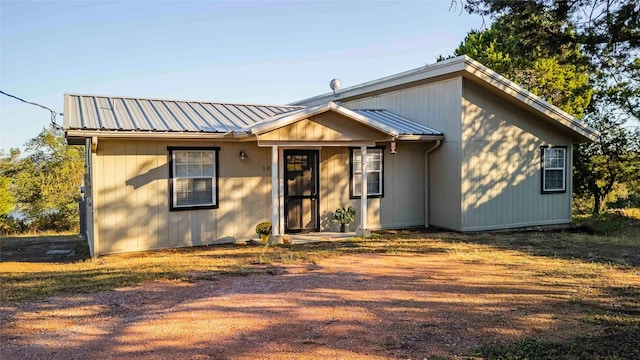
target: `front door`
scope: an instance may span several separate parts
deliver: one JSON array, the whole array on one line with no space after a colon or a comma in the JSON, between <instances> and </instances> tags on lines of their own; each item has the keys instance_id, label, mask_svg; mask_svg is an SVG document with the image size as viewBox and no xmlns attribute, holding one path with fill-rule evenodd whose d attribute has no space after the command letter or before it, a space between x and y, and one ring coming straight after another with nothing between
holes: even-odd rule
<instances>
[{"instance_id":1,"label":"front door","mask_svg":"<svg viewBox=\"0 0 640 360\"><path fill-rule=\"evenodd\" d=\"M319 150L284 150L284 156L285 162L284 171L285 183L284 188L285 210L285 232L290 233L309 231L319 231L319 195L318 166Z\"/></svg>"}]
</instances>

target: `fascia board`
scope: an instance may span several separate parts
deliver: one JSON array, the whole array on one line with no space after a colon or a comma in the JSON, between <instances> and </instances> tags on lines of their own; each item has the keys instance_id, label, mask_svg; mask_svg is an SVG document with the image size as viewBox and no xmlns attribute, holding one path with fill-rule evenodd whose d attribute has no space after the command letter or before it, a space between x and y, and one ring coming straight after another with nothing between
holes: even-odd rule
<instances>
[{"instance_id":1,"label":"fascia board","mask_svg":"<svg viewBox=\"0 0 640 360\"><path fill-rule=\"evenodd\" d=\"M431 141L444 140L444 135L401 135L397 137L398 142L399 141Z\"/></svg>"},{"instance_id":2,"label":"fascia board","mask_svg":"<svg viewBox=\"0 0 640 360\"><path fill-rule=\"evenodd\" d=\"M552 119L574 132L582 141L595 141L599 134L572 116L552 105L499 74L471 58L465 56L465 74L477 78L499 90L503 94L508 95L524 103L547 117Z\"/></svg>"},{"instance_id":3,"label":"fascia board","mask_svg":"<svg viewBox=\"0 0 640 360\"><path fill-rule=\"evenodd\" d=\"M265 120L260 124L252 126L247 132L253 135L259 135L288 125L304 119L308 117L316 115L326 111L331 107L328 103L316 106L307 108L291 113L281 114Z\"/></svg>"},{"instance_id":4,"label":"fascia board","mask_svg":"<svg viewBox=\"0 0 640 360\"><path fill-rule=\"evenodd\" d=\"M247 134L228 132L230 133L214 133L192 132L151 132L129 131L115 131L93 130L65 130L65 138L89 138L93 137L102 138L119 138L154 139L174 139L178 140L193 139L213 139L230 140L243 139L251 136Z\"/></svg>"},{"instance_id":5,"label":"fascia board","mask_svg":"<svg viewBox=\"0 0 640 360\"><path fill-rule=\"evenodd\" d=\"M417 82L462 71L465 69L465 62L466 56L460 56L455 58L417 68L357 85L340 90L335 95L332 93L327 93L317 96L293 102L289 104L293 106L348 99L362 95L382 91L386 89L398 87L409 87L411 83Z\"/></svg>"},{"instance_id":6,"label":"fascia board","mask_svg":"<svg viewBox=\"0 0 640 360\"><path fill-rule=\"evenodd\" d=\"M550 104L466 55L458 57L368 82L338 91L336 95L329 93L291 103L291 105L300 105L337 100L349 101L351 99L413 86L417 83L440 77L448 77L460 75L478 79L498 89L505 95L516 99L548 118L558 123L573 132L579 140L588 142L597 140L599 133L560 109Z\"/></svg>"},{"instance_id":7,"label":"fascia board","mask_svg":"<svg viewBox=\"0 0 640 360\"><path fill-rule=\"evenodd\" d=\"M268 120L264 123L253 127L248 132L253 135L259 135L294 123L301 120L329 111L333 111L344 116L364 125L391 136L398 136L398 132L388 126L372 120L345 108L337 105L333 101L325 104L314 106L292 114L279 115L277 120Z\"/></svg>"},{"instance_id":8,"label":"fascia board","mask_svg":"<svg viewBox=\"0 0 640 360\"><path fill-rule=\"evenodd\" d=\"M296 141L258 140L256 145L259 147L270 147L274 146L283 147L319 147L317 148L326 147L345 147L364 146L373 147L379 142L387 142L392 140L383 138L382 139L350 141Z\"/></svg>"}]
</instances>

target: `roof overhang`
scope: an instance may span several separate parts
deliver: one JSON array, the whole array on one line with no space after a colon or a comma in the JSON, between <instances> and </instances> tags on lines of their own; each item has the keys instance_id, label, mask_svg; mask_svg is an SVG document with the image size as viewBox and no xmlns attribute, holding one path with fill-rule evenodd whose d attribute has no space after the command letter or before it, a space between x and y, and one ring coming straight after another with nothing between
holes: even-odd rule
<instances>
[{"instance_id":1,"label":"roof overhang","mask_svg":"<svg viewBox=\"0 0 640 360\"><path fill-rule=\"evenodd\" d=\"M150 140L154 139L165 140L169 139L184 140L209 140L213 139L220 140L236 140L247 139L251 135L244 133L237 133L233 132L221 133L189 132L155 132L133 131L81 130L66 130L65 135L67 142L71 145L84 145L83 139L95 137L101 138L118 139L145 139Z\"/></svg>"},{"instance_id":2,"label":"roof overhang","mask_svg":"<svg viewBox=\"0 0 640 360\"><path fill-rule=\"evenodd\" d=\"M479 82L496 90L501 96L515 100L543 118L556 123L571 133L578 141L592 142L599 136L598 132L587 126L582 122L492 70L464 54L458 57L368 82L340 90L336 94L328 93L291 103L291 105L314 105L328 101L335 100L346 102L393 91L412 87L459 76Z\"/></svg>"},{"instance_id":3,"label":"roof overhang","mask_svg":"<svg viewBox=\"0 0 640 360\"><path fill-rule=\"evenodd\" d=\"M545 118L556 122L571 132L579 141L586 142L591 142L596 140L599 135L597 131L589 127L584 123L525 89L501 75L469 57L464 56L465 64L465 71L462 75L466 78L483 83L497 89L500 93L510 97L526 105L531 109Z\"/></svg>"},{"instance_id":4,"label":"roof overhang","mask_svg":"<svg viewBox=\"0 0 640 360\"><path fill-rule=\"evenodd\" d=\"M328 112L332 112L356 123L365 126L378 132L383 136L372 141L392 140L403 141L435 141L444 139L444 135L440 133L424 134L414 134L401 133L393 127L371 118L333 103L333 102L310 107L273 117L264 121L241 130L223 132L157 131L150 131L90 129L81 130L77 129L69 129L65 131L65 136L69 145L85 145L85 139L92 138L113 139L178 140L200 141L204 140L229 141L256 141L261 135L292 124L305 119ZM395 116L406 122L411 121ZM342 144L336 141L336 145ZM432 128L428 130L435 132Z\"/></svg>"},{"instance_id":5,"label":"roof overhang","mask_svg":"<svg viewBox=\"0 0 640 360\"><path fill-rule=\"evenodd\" d=\"M310 107L278 116L253 126L247 132L252 135L260 135L291 124L301 120L327 112L334 112L356 122L374 129L386 135L393 137L398 137L399 133L394 129L379 122L361 115L344 107L337 105L331 102Z\"/></svg>"}]
</instances>

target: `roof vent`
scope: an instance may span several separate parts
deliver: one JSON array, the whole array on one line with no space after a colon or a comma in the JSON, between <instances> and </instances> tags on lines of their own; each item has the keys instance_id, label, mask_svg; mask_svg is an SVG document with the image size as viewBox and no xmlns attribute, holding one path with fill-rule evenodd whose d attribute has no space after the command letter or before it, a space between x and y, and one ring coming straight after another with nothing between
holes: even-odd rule
<instances>
[{"instance_id":1,"label":"roof vent","mask_svg":"<svg viewBox=\"0 0 640 360\"><path fill-rule=\"evenodd\" d=\"M335 78L331 80L329 85L332 90L334 94L335 97L336 95L336 91L340 89L341 83L341 82L339 79Z\"/></svg>"}]
</instances>

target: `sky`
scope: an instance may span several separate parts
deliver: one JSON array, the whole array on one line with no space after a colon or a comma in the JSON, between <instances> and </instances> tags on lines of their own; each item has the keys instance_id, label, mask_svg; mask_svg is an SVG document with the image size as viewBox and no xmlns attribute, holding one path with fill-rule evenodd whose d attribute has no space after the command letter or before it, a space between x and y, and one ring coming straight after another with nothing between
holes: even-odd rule
<instances>
[{"instance_id":1,"label":"sky","mask_svg":"<svg viewBox=\"0 0 640 360\"><path fill-rule=\"evenodd\" d=\"M64 93L69 93L242 103L283 104L328 92L330 79L339 78L344 88L435 62L438 55L451 55L470 30L479 28L484 24L481 17L450 8L452 0L394 1L129 1L45 1L41 2L0 0L0 90L24 99L41 104L62 114ZM50 122L50 112L0 94L0 149L19 147L35 136ZM58 115L58 123L62 124L64 118Z\"/></svg>"}]
</instances>

